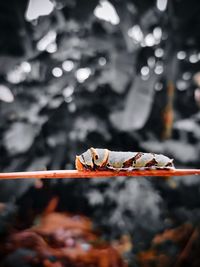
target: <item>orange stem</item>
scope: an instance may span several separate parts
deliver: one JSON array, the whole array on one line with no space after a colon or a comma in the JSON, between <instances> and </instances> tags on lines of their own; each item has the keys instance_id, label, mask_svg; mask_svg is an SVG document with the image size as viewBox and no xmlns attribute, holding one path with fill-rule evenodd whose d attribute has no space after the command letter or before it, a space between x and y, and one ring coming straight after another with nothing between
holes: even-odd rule
<instances>
[{"instance_id":1,"label":"orange stem","mask_svg":"<svg viewBox=\"0 0 200 267\"><path fill-rule=\"evenodd\" d=\"M66 170L60 170L44 171L22 172L4 173L0 173L0 179L24 179L33 178L37 179L50 178L48 179L55 178L101 178L121 176L175 176L196 175L200 175L200 169L170 169L166 170L162 169L156 169L154 170L150 169L148 170L144 170L122 171L114 171L110 170L106 171L88 171Z\"/></svg>"}]
</instances>

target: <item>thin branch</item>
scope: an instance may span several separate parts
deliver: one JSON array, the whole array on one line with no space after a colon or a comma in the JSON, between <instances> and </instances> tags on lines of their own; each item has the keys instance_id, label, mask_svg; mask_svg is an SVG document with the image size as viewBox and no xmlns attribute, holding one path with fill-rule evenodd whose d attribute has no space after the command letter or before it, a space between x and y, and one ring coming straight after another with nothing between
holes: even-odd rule
<instances>
[{"instance_id":1,"label":"thin branch","mask_svg":"<svg viewBox=\"0 0 200 267\"><path fill-rule=\"evenodd\" d=\"M88 171L66 170L62 170L44 171L22 172L4 173L0 173L0 179L27 179L31 178L40 179L47 178L51 179L64 178L108 178L119 176L127 176L131 177L142 176L155 176L166 177L175 176L196 175L200 175L200 169L159 169L151 170L153 169L147 169L149 170L144 170L122 171L114 171L110 170L106 171Z\"/></svg>"}]
</instances>

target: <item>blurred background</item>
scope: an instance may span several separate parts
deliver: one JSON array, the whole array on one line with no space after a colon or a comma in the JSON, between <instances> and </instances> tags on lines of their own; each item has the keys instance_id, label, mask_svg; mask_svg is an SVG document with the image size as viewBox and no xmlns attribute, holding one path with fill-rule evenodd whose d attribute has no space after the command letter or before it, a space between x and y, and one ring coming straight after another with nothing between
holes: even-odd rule
<instances>
[{"instance_id":1,"label":"blurred background","mask_svg":"<svg viewBox=\"0 0 200 267\"><path fill-rule=\"evenodd\" d=\"M0 2L0 172L64 169L74 169L75 155L80 154L90 147L107 148L111 150L152 152L161 153L173 158L177 168L199 168L200 158L200 18L200 1L134 0L95 0L91 1L71 0L8 0ZM79 266L119 267L123 266L162 267L199 267L200 237L199 227L200 211L200 177L188 176L168 179L146 178L135 179L120 177L114 179L80 180L67 179L59 180L33 180L0 181L0 266L11 267L19 266L24 267L38 266L52 267Z\"/></svg>"}]
</instances>

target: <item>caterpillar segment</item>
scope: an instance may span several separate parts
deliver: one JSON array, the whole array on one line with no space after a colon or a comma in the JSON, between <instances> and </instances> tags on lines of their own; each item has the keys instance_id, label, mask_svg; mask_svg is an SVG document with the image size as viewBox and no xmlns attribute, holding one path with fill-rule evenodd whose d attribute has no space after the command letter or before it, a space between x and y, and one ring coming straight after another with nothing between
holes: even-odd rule
<instances>
[{"instance_id":1,"label":"caterpillar segment","mask_svg":"<svg viewBox=\"0 0 200 267\"><path fill-rule=\"evenodd\" d=\"M76 169L80 171L87 170L123 170L146 169L169 169L174 168L173 160L161 154L148 153L136 152L122 152L110 151L107 149L99 149L91 148L82 154L76 157Z\"/></svg>"},{"instance_id":2,"label":"caterpillar segment","mask_svg":"<svg viewBox=\"0 0 200 267\"><path fill-rule=\"evenodd\" d=\"M76 156L76 169L80 171L85 170L106 169L105 166L107 162L109 154L109 150L107 149L97 149L91 148L82 154L78 156Z\"/></svg>"}]
</instances>

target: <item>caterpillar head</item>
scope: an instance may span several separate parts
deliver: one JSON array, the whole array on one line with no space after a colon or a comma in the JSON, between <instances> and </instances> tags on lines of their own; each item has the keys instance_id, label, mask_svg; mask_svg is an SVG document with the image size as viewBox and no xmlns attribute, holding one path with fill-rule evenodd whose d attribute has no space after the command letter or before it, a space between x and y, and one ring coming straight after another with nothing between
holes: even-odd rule
<instances>
[{"instance_id":1,"label":"caterpillar head","mask_svg":"<svg viewBox=\"0 0 200 267\"><path fill-rule=\"evenodd\" d=\"M80 171L85 170L95 170L96 167L101 167L105 166L106 163L108 158L109 151L106 149L99 149L91 148L82 154L78 156L76 156L76 169Z\"/></svg>"},{"instance_id":2,"label":"caterpillar head","mask_svg":"<svg viewBox=\"0 0 200 267\"><path fill-rule=\"evenodd\" d=\"M82 154L78 156L76 156L76 160L75 165L76 163L76 169L80 171L86 170L90 170L93 169L94 165L92 155L90 149L87 150L87 151Z\"/></svg>"}]
</instances>

